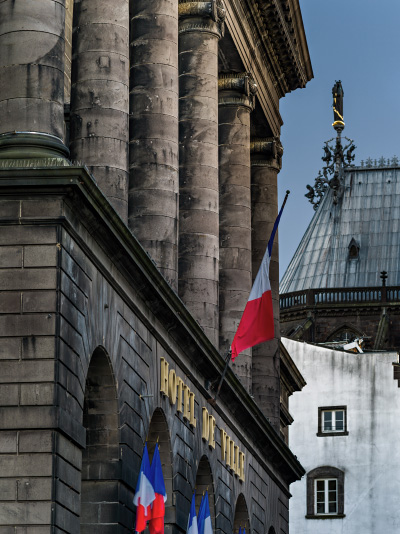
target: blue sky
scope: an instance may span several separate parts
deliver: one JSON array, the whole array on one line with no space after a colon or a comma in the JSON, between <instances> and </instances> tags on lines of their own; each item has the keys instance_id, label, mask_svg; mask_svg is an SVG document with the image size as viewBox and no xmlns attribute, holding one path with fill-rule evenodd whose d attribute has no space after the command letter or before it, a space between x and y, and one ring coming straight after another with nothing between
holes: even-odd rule
<instances>
[{"instance_id":1,"label":"blue sky","mask_svg":"<svg viewBox=\"0 0 400 534\"><path fill-rule=\"evenodd\" d=\"M361 159L400 156L400 0L300 0L301 9L315 78L303 89L298 89L281 100L281 114L284 122L281 138L284 149L283 168L279 175L279 197L282 202L286 189L290 189L291 193L281 220L279 231L280 255L280 276L282 277L314 212L312 206L304 196L307 184L313 185L319 170L322 166L322 146L325 141L335 136L332 126L333 119L331 90L336 80L342 80L344 91L344 117L346 125L343 135L353 139L357 147L355 163L359 164Z\"/></svg>"}]
</instances>

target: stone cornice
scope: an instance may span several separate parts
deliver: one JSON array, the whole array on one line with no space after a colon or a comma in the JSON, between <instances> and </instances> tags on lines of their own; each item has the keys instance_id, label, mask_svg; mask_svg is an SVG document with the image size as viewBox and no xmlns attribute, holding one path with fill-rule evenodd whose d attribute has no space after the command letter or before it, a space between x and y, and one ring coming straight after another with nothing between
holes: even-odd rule
<instances>
[{"instance_id":1,"label":"stone cornice","mask_svg":"<svg viewBox=\"0 0 400 534\"><path fill-rule=\"evenodd\" d=\"M288 92L300 87L304 87L313 76L307 45L304 32L298 0L247 0L253 14L256 25L259 29L269 62L270 71L273 75L280 96L284 96Z\"/></svg>"}]
</instances>

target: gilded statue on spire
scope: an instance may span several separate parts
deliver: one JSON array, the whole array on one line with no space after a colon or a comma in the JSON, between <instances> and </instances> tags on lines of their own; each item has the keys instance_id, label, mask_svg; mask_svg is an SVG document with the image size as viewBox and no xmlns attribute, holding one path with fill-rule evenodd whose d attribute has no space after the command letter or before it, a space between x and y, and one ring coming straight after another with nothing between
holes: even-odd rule
<instances>
[{"instance_id":1,"label":"gilded statue on spire","mask_svg":"<svg viewBox=\"0 0 400 534\"><path fill-rule=\"evenodd\" d=\"M334 119L333 126L336 130L338 129L343 130L345 126L343 114L343 101L344 93L342 85L339 79L332 88L333 102Z\"/></svg>"}]
</instances>

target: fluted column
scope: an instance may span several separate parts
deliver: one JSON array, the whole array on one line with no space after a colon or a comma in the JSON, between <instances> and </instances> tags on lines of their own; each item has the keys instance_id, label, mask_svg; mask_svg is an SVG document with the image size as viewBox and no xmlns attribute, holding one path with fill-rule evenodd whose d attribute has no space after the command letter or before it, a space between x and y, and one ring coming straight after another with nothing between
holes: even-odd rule
<instances>
[{"instance_id":1,"label":"fluted column","mask_svg":"<svg viewBox=\"0 0 400 534\"><path fill-rule=\"evenodd\" d=\"M58 0L44 0L27 3L20 0L3 0L0 4L0 158L42 157L49 156L64 158L69 154L62 141L64 126L64 52L65 2Z\"/></svg>"},{"instance_id":2,"label":"fluted column","mask_svg":"<svg viewBox=\"0 0 400 534\"><path fill-rule=\"evenodd\" d=\"M251 185L252 207L252 265L253 281L257 273L267 245L278 211L277 176L281 168L282 146L277 138L251 140ZM279 431L280 411L280 366L279 343L280 336L279 313L279 259L278 234L276 234L274 242L269 272L270 278L274 316L275 335L274 339L253 348L253 371L252 375L253 391L254 398L264 413L270 420L277 431Z\"/></svg>"},{"instance_id":3,"label":"fluted column","mask_svg":"<svg viewBox=\"0 0 400 534\"><path fill-rule=\"evenodd\" d=\"M178 279L178 191L179 187L178 168L178 0L131 0L131 15L130 140L129 227L146 249L172 287L177 291Z\"/></svg>"},{"instance_id":4,"label":"fluted column","mask_svg":"<svg viewBox=\"0 0 400 534\"><path fill-rule=\"evenodd\" d=\"M219 253L218 178L218 43L223 31L223 21L226 14L221 0L185 2L180 0L179 5L179 122L180 191L179 274L179 294L195 318L200 324L213 343L218 347L218 293Z\"/></svg>"},{"instance_id":5,"label":"fluted column","mask_svg":"<svg viewBox=\"0 0 400 534\"><path fill-rule=\"evenodd\" d=\"M220 326L219 337L220 351L224 352L229 349L238 326L251 289L251 205L250 182L251 177L250 164L250 114L254 107L254 97L257 87L254 81L248 73L239 74L222 74L219 78L219 156L220 262L219 306L219 322ZM234 370L247 390L251 393L251 348L240 354L233 365Z\"/></svg>"},{"instance_id":6,"label":"fluted column","mask_svg":"<svg viewBox=\"0 0 400 534\"><path fill-rule=\"evenodd\" d=\"M128 0L75 0L74 6L71 105L71 133L70 140L71 158L87 165L93 174L99 186L124 221L127 222L128 190L128 156L129 38L129 11Z\"/></svg>"}]
</instances>

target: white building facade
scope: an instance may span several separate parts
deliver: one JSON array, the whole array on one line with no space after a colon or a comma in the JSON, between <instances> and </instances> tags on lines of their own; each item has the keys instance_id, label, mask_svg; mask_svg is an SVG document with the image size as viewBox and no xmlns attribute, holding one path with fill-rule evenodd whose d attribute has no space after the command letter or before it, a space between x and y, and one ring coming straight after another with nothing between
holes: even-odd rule
<instances>
[{"instance_id":1,"label":"white building facade","mask_svg":"<svg viewBox=\"0 0 400 534\"><path fill-rule=\"evenodd\" d=\"M307 382L301 393L291 396L290 410L294 420L290 430L290 448L294 450L307 473L303 479L291 485L290 531L297 534L394 534L400 532L399 498L400 494L400 392L397 381L393 377L393 363L399 360L396 352L376 352L360 354L349 353L282 338L283 343Z\"/></svg>"}]
</instances>

